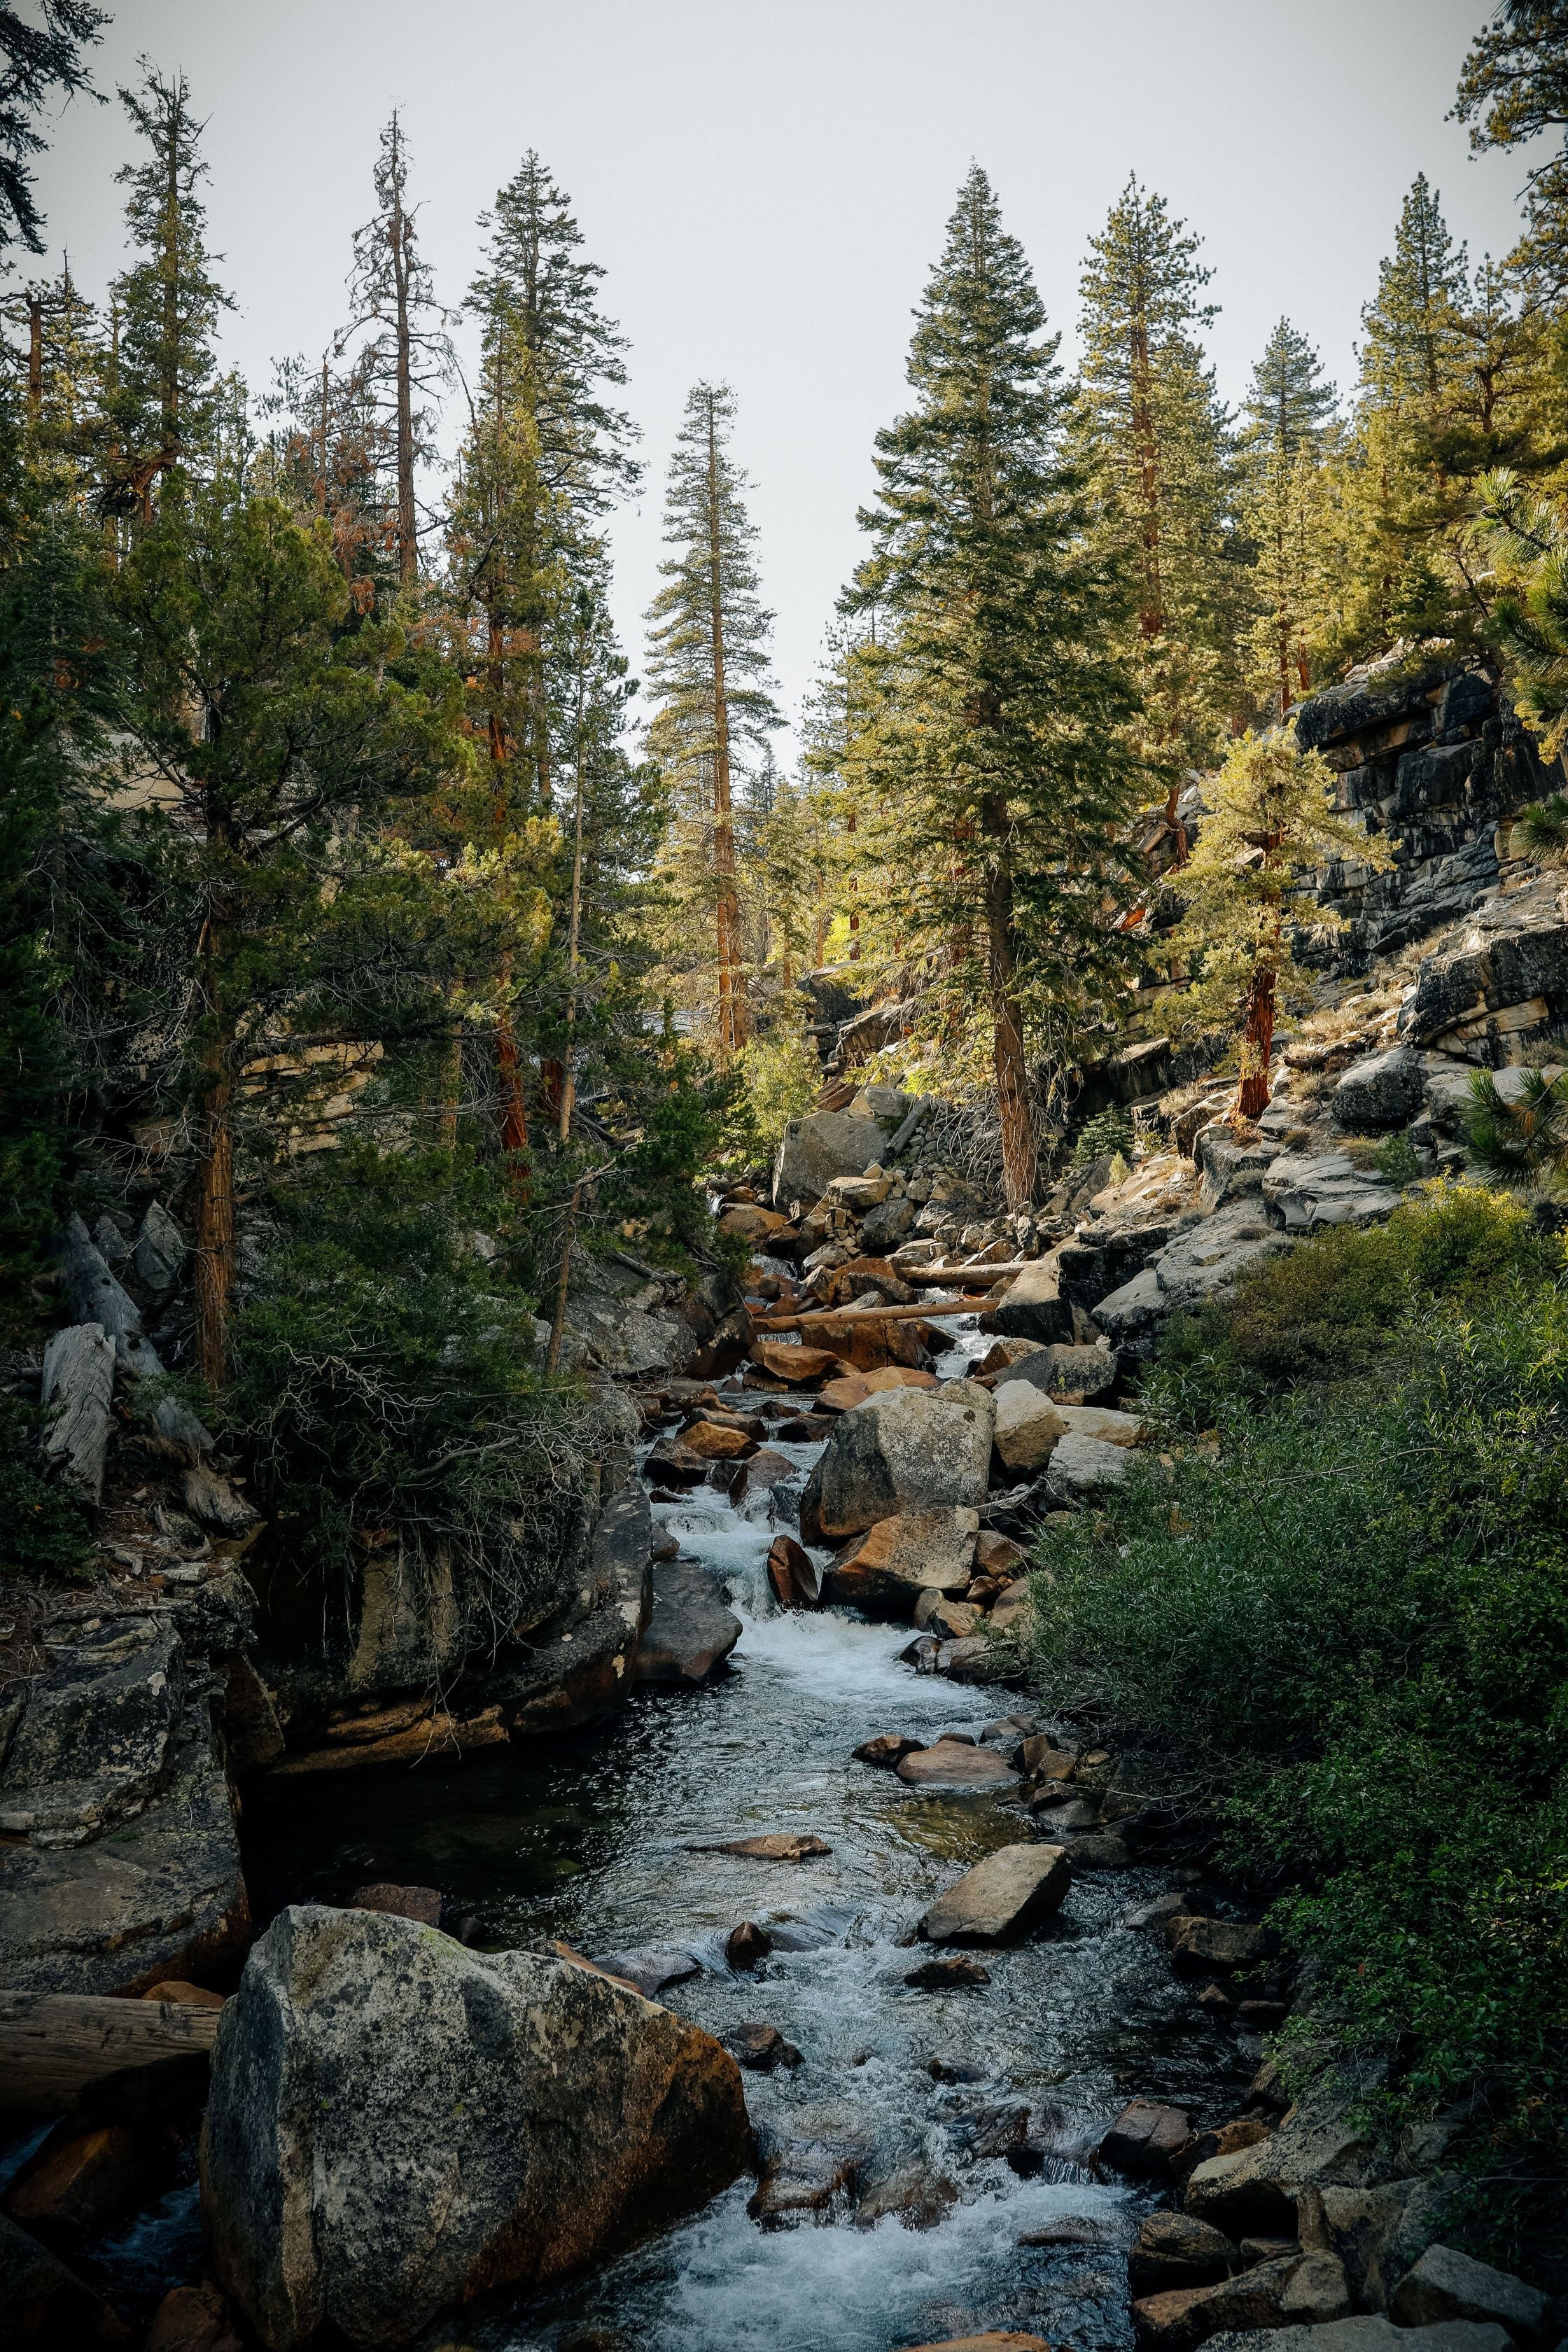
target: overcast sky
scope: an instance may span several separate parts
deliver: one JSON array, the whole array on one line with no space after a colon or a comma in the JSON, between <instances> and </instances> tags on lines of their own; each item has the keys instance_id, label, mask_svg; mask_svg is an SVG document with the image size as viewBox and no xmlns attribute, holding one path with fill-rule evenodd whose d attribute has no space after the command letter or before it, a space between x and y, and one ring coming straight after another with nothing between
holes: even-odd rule
<instances>
[{"instance_id":1,"label":"overcast sky","mask_svg":"<svg viewBox=\"0 0 1568 2352\"><path fill-rule=\"evenodd\" d=\"M728 379L738 395L737 452L750 474L784 701L793 713L808 687L835 599L857 556L856 507L869 493L871 436L900 406L910 319L970 161L986 168L1071 357L1084 246L1133 170L1201 235L1220 311L1209 344L1226 397L1238 401L1268 331L1283 310L1311 337L1341 387L1352 383L1358 323L1410 181L1425 168L1473 259L1512 244L1520 156L1468 157L1465 132L1446 118L1463 56L1489 0L122 0L95 61L100 89L132 78L138 53L186 72L207 127L212 237L240 309L226 326L225 352L261 391L282 353L319 353L341 319L351 231L369 214L376 132L395 102L411 142L422 238L444 300L459 299L479 256L475 217L533 144L568 192L630 348L629 404L642 427L647 484L616 522L617 617L636 665L658 560L662 475L688 387L700 376ZM55 260L67 246L79 283L97 293L122 258L117 167L133 150L122 110L74 101L38 173Z\"/></svg>"}]
</instances>

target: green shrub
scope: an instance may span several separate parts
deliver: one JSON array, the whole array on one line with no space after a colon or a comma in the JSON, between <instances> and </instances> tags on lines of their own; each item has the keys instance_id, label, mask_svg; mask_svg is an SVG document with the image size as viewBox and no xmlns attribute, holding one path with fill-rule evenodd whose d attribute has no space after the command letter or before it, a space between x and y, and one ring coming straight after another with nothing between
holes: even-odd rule
<instances>
[{"instance_id":1,"label":"green shrub","mask_svg":"<svg viewBox=\"0 0 1568 2352\"><path fill-rule=\"evenodd\" d=\"M1446 1301L1464 1308L1478 1305L1518 1276L1544 1280L1561 1260L1521 1202L1474 1184L1439 1181L1415 1201L1400 1202L1382 1226L1327 1228L1290 1250L1266 1258L1243 1274L1226 1300L1173 1323L1165 1338L1151 1396L1196 1426L1207 1424L1226 1397L1279 1391L1298 1381L1333 1381L1363 1372L1393 1345L1412 1309Z\"/></svg>"},{"instance_id":2,"label":"green shrub","mask_svg":"<svg viewBox=\"0 0 1568 2352\"><path fill-rule=\"evenodd\" d=\"M1341 2004L1351 2029L1387 2038L1405 2061L1400 2099L1426 2109L1488 2083L1494 2136L1475 2158L1505 2242L1510 2200L1540 2203L1568 2173L1568 1285L1519 1204L1455 1185L1402 1211L1379 1234L1331 1234L1263 1268L1208 1328L1245 1367L1285 1361L1293 1316L1336 1380L1268 1398L1218 1395L1218 1461L1175 1447L1168 1471L1148 1454L1102 1513L1052 1526L1042 1538L1029 1640L1044 1693L1163 1731L1210 1763L1226 1789L1229 1857L1283 1890L1273 1913L1292 1948L1319 1965L1313 2005ZM1341 1378L1359 1350L1374 1360L1371 1374Z\"/></svg>"},{"instance_id":3,"label":"green shrub","mask_svg":"<svg viewBox=\"0 0 1568 2352\"><path fill-rule=\"evenodd\" d=\"M1379 1143L1373 1156L1373 1164L1378 1173L1392 1183L1403 1187L1415 1182L1422 1172L1422 1163L1407 1132L1399 1130L1385 1136Z\"/></svg>"},{"instance_id":4,"label":"green shrub","mask_svg":"<svg viewBox=\"0 0 1568 2352\"><path fill-rule=\"evenodd\" d=\"M0 1395L0 1573L25 1576L60 1576L83 1571L93 1542L94 1517L89 1506L58 1480L44 1475L37 1448L42 1414L12 1397Z\"/></svg>"},{"instance_id":5,"label":"green shrub","mask_svg":"<svg viewBox=\"0 0 1568 2352\"><path fill-rule=\"evenodd\" d=\"M1132 1124L1129 1113L1122 1108L1113 1107L1092 1116L1080 1130L1073 1150L1071 1164L1076 1167L1087 1167L1104 1155L1120 1156L1126 1161L1131 1162L1134 1139Z\"/></svg>"},{"instance_id":6,"label":"green shrub","mask_svg":"<svg viewBox=\"0 0 1568 2352\"><path fill-rule=\"evenodd\" d=\"M733 1140L747 1158L773 1158L790 1121L814 1109L823 1086L820 1059L813 1044L804 1034L780 1025L752 1038L737 1058L741 1082Z\"/></svg>"}]
</instances>

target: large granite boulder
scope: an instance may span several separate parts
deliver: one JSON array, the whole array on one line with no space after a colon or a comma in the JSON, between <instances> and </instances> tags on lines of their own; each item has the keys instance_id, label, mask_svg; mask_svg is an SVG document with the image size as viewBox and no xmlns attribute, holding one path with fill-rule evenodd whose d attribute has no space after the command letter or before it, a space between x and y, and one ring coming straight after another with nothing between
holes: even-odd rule
<instances>
[{"instance_id":1,"label":"large granite boulder","mask_svg":"<svg viewBox=\"0 0 1568 2352\"><path fill-rule=\"evenodd\" d=\"M773 1191L775 1208L787 1212L795 1201L819 1201L835 1177L858 1175L880 1160L886 1143L882 1129L874 1118L845 1113L816 1112L788 1123L775 1161Z\"/></svg>"},{"instance_id":2,"label":"large granite boulder","mask_svg":"<svg viewBox=\"0 0 1568 2352\"><path fill-rule=\"evenodd\" d=\"M973 1578L979 1521L975 1508L945 1505L925 1511L902 1514L877 1522L838 1557L822 1580L823 1599L832 1603L855 1607L871 1613L908 1616L921 1591L961 1594Z\"/></svg>"},{"instance_id":3,"label":"large granite boulder","mask_svg":"<svg viewBox=\"0 0 1568 2352\"><path fill-rule=\"evenodd\" d=\"M115 1359L115 1342L98 1321L72 1325L51 1335L44 1349L41 1402L51 1414L42 1441L46 1458L61 1465L63 1476L94 1505L100 1497L110 1433Z\"/></svg>"},{"instance_id":4,"label":"large granite boulder","mask_svg":"<svg viewBox=\"0 0 1568 2352\"><path fill-rule=\"evenodd\" d=\"M994 1444L1002 1463L1012 1471L1037 1471L1045 1465L1067 1425L1061 1412L1045 1390L1019 1377L1000 1382L994 1391L995 1411Z\"/></svg>"},{"instance_id":5,"label":"large granite boulder","mask_svg":"<svg viewBox=\"0 0 1568 2352\"><path fill-rule=\"evenodd\" d=\"M1490 1043L1496 1036L1539 1024L1568 996L1568 923L1552 914L1516 929L1495 929L1479 921L1454 952L1427 958L1420 969L1414 998L1401 1019L1408 1042L1424 1045L1443 1037L1449 1051ZM1522 1020L1508 1018L1518 1012L1527 1016Z\"/></svg>"},{"instance_id":6,"label":"large granite boulder","mask_svg":"<svg viewBox=\"0 0 1568 2352\"><path fill-rule=\"evenodd\" d=\"M202 2210L217 2276L271 2352L332 2339L364 2347L407 2344L439 2316L500 2287L538 2289L601 2260L716 2195L750 2162L751 2137L738 2065L713 2038L592 1969L524 1951L483 1956L411 1921L363 1912L295 1906L283 1912L255 1948L219 2025L202 2148Z\"/></svg>"},{"instance_id":7,"label":"large granite boulder","mask_svg":"<svg viewBox=\"0 0 1568 2352\"><path fill-rule=\"evenodd\" d=\"M629 1483L607 1497L594 1526L584 1581L574 1596L568 1621L551 1641L531 1644L522 1658L509 1658L480 1685L479 1697L499 1702L512 1738L573 1729L614 1713L629 1696L638 1648L653 1605L651 1559L653 1522L647 1491L639 1482Z\"/></svg>"},{"instance_id":8,"label":"large granite boulder","mask_svg":"<svg viewBox=\"0 0 1568 2352\"><path fill-rule=\"evenodd\" d=\"M170 1623L148 1613L112 1619L54 1651L58 1664L32 1687L0 1773L0 1832L26 1835L39 1846L76 1845L143 1808L168 1779L185 1697L184 1658L179 1637Z\"/></svg>"},{"instance_id":9,"label":"large granite boulder","mask_svg":"<svg viewBox=\"0 0 1568 2352\"><path fill-rule=\"evenodd\" d=\"M940 1896L919 1922L919 1933L929 1941L940 1943L997 1943L1020 1934L1060 1907L1071 1884L1071 1868L1066 1849L1053 1843L1018 1843L992 1851Z\"/></svg>"},{"instance_id":10,"label":"large granite boulder","mask_svg":"<svg viewBox=\"0 0 1568 2352\"><path fill-rule=\"evenodd\" d=\"M694 1685L706 1681L720 1670L741 1638L742 1623L725 1604L724 1595L712 1575L700 1565L677 1561L658 1565L652 1572L653 1607L636 1657L635 1675L638 1684Z\"/></svg>"},{"instance_id":11,"label":"large granite boulder","mask_svg":"<svg viewBox=\"0 0 1568 2352\"><path fill-rule=\"evenodd\" d=\"M1028 1265L1009 1283L1002 1297L983 1318L982 1328L1005 1336L1031 1339L1045 1345L1070 1343L1075 1336L1072 1305L1062 1296L1060 1269L1054 1255Z\"/></svg>"},{"instance_id":12,"label":"large granite boulder","mask_svg":"<svg viewBox=\"0 0 1568 2352\"><path fill-rule=\"evenodd\" d=\"M1352 1131L1398 1128L1406 1125L1422 1105L1426 1086L1422 1057L1409 1047L1400 1047L1359 1060L1349 1068L1336 1084L1331 1100L1332 1118L1339 1126Z\"/></svg>"},{"instance_id":13,"label":"large granite boulder","mask_svg":"<svg viewBox=\"0 0 1568 2352\"><path fill-rule=\"evenodd\" d=\"M807 1540L837 1540L860 1532L880 1520L944 1506L974 1507L985 1499L995 1410L990 1393L968 1382L932 1391L903 1387L873 1394L837 1420L803 1494L800 1517Z\"/></svg>"},{"instance_id":14,"label":"large granite boulder","mask_svg":"<svg viewBox=\"0 0 1568 2352\"><path fill-rule=\"evenodd\" d=\"M1265 1201L1282 1219L1287 1234L1297 1235L1331 1224L1375 1223L1388 1215L1398 1202L1398 1189L1359 1166L1342 1152L1283 1153L1272 1162L1263 1181Z\"/></svg>"}]
</instances>

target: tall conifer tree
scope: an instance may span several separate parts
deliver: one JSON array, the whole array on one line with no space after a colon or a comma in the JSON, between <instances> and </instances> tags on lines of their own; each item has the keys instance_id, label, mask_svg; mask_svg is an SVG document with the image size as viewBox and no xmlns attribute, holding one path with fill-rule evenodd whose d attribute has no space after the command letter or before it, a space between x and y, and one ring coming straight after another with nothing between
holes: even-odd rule
<instances>
[{"instance_id":1,"label":"tall conifer tree","mask_svg":"<svg viewBox=\"0 0 1568 2352\"><path fill-rule=\"evenodd\" d=\"M416 491L416 466L431 454L429 414L423 404L447 378L453 360L430 269L418 249L414 209L408 202L409 157L398 114L395 110L382 134L374 173L376 212L355 235L350 288L352 332L369 325L376 331L360 358L357 375L384 412L395 473L393 509L399 584L407 589L417 576L419 528Z\"/></svg>"},{"instance_id":2,"label":"tall conifer tree","mask_svg":"<svg viewBox=\"0 0 1568 2352\"><path fill-rule=\"evenodd\" d=\"M184 74L164 78L143 58L139 86L120 90L121 100L148 151L143 161L124 165L116 178L129 188L124 215L138 257L116 283L119 320L112 422L118 446L118 502L152 520L153 484L172 467L186 465L205 447L216 422L217 391L214 341L219 317L234 302L213 275L200 189L209 172L199 148L204 125L195 120Z\"/></svg>"},{"instance_id":3,"label":"tall conifer tree","mask_svg":"<svg viewBox=\"0 0 1568 2352\"><path fill-rule=\"evenodd\" d=\"M1166 201L1131 178L1091 248L1081 281L1084 355L1078 444L1105 511L1109 542L1132 567L1137 587L1133 638L1147 705L1150 750L1178 764L1200 762L1213 751L1237 697L1235 647L1242 618L1243 577L1233 512L1236 488L1227 419L1197 338L1216 313L1202 294L1211 273L1198 261L1199 239L1170 214Z\"/></svg>"},{"instance_id":4,"label":"tall conifer tree","mask_svg":"<svg viewBox=\"0 0 1568 2352\"><path fill-rule=\"evenodd\" d=\"M727 386L698 383L689 395L667 480L664 537L672 552L659 568L664 584L650 607L648 676L658 704L649 732L649 750L667 772L679 809L702 843L709 864L716 933L720 1051L731 1055L746 1043L750 1024L744 981L734 805L737 772L749 753L764 754L768 732L781 722L769 688L771 614L762 606L754 553L757 535L744 504L745 479L728 454L735 404Z\"/></svg>"},{"instance_id":5,"label":"tall conifer tree","mask_svg":"<svg viewBox=\"0 0 1568 2352\"><path fill-rule=\"evenodd\" d=\"M877 618L854 656L861 674L846 757L866 777L868 810L883 809L882 870L893 923L948 988L979 989L990 1034L1007 1200L1016 1209L1035 1197L1038 1157L1029 1078L1030 1025L1081 1012L1117 958L1110 910L1129 880L1115 842L1141 781L1125 736L1136 702L1121 641L1128 603L1104 551L1085 545L1089 509L1061 446L1067 403L1052 338L1021 246L1005 231L991 183L977 165L966 178L917 315L908 366L911 407L877 437L878 506L862 517L876 543L851 600Z\"/></svg>"},{"instance_id":6,"label":"tall conifer tree","mask_svg":"<svg viewBox=\"0 0 1568 2352\"><path fill-rule=\"evenodd\" d=\"M1311 685L1310 643L1321 605L1321 504L1319 479L1326 449L1331 443L1335 393L1323 379L1318 354L1287 318L1280 318L1257 366L1246 405L1248 422L1244 442L1247 484L1244 516L1256 550L1254 581L1258 609L1253 630L1260 676L1281 719Z\"/></svg>"}]
</instances>

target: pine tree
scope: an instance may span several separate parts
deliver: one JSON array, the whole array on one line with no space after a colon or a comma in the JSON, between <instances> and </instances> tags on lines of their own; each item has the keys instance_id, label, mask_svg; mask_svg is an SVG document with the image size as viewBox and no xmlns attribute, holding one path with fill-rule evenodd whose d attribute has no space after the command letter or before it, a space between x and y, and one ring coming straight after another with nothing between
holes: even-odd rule
<instances>
[{"instance_id":1,"label":"pine tree","mask_svg":"<svg viewBox=\"0 0 1568 2352\"><path fill-rule=\"evenodd\" d=\"M1525 144L1552 132L1559 133L1555 151L1527 172L1525 184L1526 231L1510 260L1533 309L1551 312L1568 296L1568 0L1502 0L1475 38L1461 74L1453 115L1469 123L1472 152Z\"/></svg>"},{"instance_id":2,"label":"pine tree","mask_svg":"<svg viewBox=\"0 0 1568 2352\"><path fill-rule=\"evenodd\" d=\"M1281 719L1311 683L1310 642L1321 608L1321 508L1320 478L1324 454L1333 440L1334 389L1323 380L1317 353L1286 318L1280 318L1257 366L1246 405L1248 424L1243 445L1247 483L1244 516L1255 549L1254 588L1258 609L1252 634L1258 655L1258 678Z\"/></svg>"},{"instance_id":3,"label":"pine tree","mask_svg":"<svg viewBox=\"0 0 1568 2352\"><path fill-rule=\"evenodd\" d=\"M1363 382L1367 397L1402 422L1435 434L1447 421L1461 373L1462 354L1459 327L1468 295L1465 247L1455 247L1441 212L1438 194L1420 173L1405 200L1393 252L1381 265L1377 295L1363 310Z\"/></svg>"},{"instance_id":4,"label":"pine tree","mask_svg":"<svg viewBox=\"0 0 1568 2352\"><path fill-rule=\"evenodd\" d=\"M1196 337L1217 313L1201 296L1211 273L1196 260L1200 240L1170 215L1166 202L1131 179L1096 238L1081 280L1084 358L1077 445L1106 513L1107 543L1131 566L1137 584L1133 638L1149 717L1150 750L1184 767L1210 756L1239 696L1234 649L1242 623L1244 580L1232 509L1236 491L1228 422Z\"/></svg>"},{"instance_id":5,"label":"pine tree","mask_svg":"<svg viewBox=\"0 0 1568 2352\"><path fill-rule=\"evenodd\" d=\"M874 622L853 650L844 764L863 782L889 917L905 952L923 952L938 996L979 988L989 1029L1008 1202L1016 1209L1034 1198L1038 1160L1028 1066L1031 1027L1083 1012L1117 958L1111 914L1128 878L1115 839L1141 780L1125 739L1136 700L1121 651L1126 600L1102 552L1084 545L1089 509L1061 446L1067 405L1056 349L1021 246L1005 232L991 184L976 165L962 186L944 247L920 305L909 360L911 408L877 436L878 506L862 517L875 541L850 603Z\"/></svg>"},{"instance_id":6,"label":"pine tree","mask_svg":"<svg viewBox=\"0 0 1568 2352\"><path fill-rule=\"evenodd\" d=\"M1278 1013L1302 984L1289 937L1291 907L1302 886L1302 869L1337 856L1379 866L1392 862L1386 849L1331 809L1332 775L1319 751L1298 755L1292 727L1260 737L1249 732L1232 745L1218 776L1205 787L1210 807L1196 847L1180 870L1184 919L1167 941L1178 965L1194 978L1183 1010L1194 1028L1212 1027L1216 1019L1234 1024L1240 1031L1238 1118L1254 1121L1269 1101L1268 1071ZM1322 910L1313 907L1312 920L1321 923Z\"/></svg>"},{"instance_id":7,"label":"pine tree","mask_svg":"<svg viewBox=\"0 0 1568 2352\"><path fill-rule=\"evenodd\" d=\"M345 337L371 324L377 331L362 353L354 375L384 409L395 473L395 508L398 580L405 589L414 584L418 571L418 519L416 491L416 467L432 454L430 415L415 398L427 399L447 381L454 362L430 269L418 251L414 212L407 202L409 158L396 110L382 133L374 174L377 212L355 235L350 289L352 318Z\"/></svg>"},{"instance_id":8,"label":"pine tree","mask_svg":"<svg viewBox=\"0 0 1568 2352\"><path fill-rule=\"evenodd\" d=\"M0 251L17 242L35 254L43 252L43 220L34 197L32 173L26 159L41 152L45 142L34 122L55 91L68 97L86 91L96 98L80 51L99 40L110 16L87 0L42 0L42 24L24 19L8 0L0 0Z\"/></svg>"},{"instance_id":9,"label":"pine tree","mask_svg":"<svg viewBox=\"0 0 1568 2352\"><path fill-rule=\"evenodd\" d=\"M665 542L674 551L659 568L664 583L649 611L648 677L658 704L649 732L649 751L665 771L689 834L700 842L710 879L718 963L718 1040L726 1057L744 1045L751 1027L745 989L735 832L735 783L749 756L763 757L769 732L781 723L769 687L771 614L761 604L754 552L757 535L743 501L747 482L728 454L735 405L728 386L700 383L692 389L670 463L665 501Z\"/></svg>"},{"instance_id":10,"label":"pine tree","mask_svg":"<svg viewBox=\"0 0 1568 2352\"><path fill-rule=\"evenodd\" d=\"M130 119L150 151L145 161L123 166L116 179L129 188L124 217L140 257L116 282L119 319L112 423L119 448L112 490L121 509L138 510L144 523L152 520L153 484L201 451L214 426L216 394L214 339L220 313L234 302L215 278L205 240L205 210L198 191L209 173L198 146L204 126L194 120L189 87L182 72L164 79L144 58L139 87L119 92Z\"/></svg>"}]
</instances>

